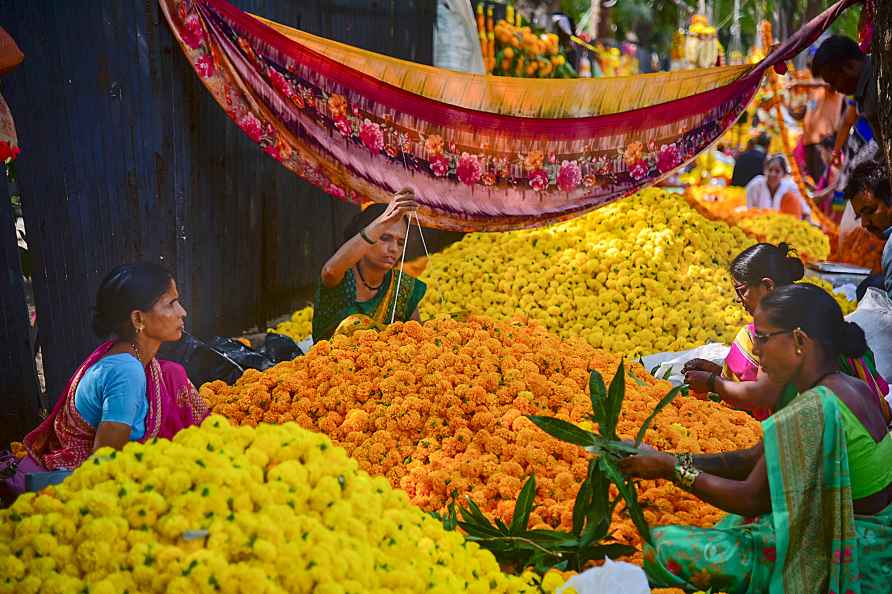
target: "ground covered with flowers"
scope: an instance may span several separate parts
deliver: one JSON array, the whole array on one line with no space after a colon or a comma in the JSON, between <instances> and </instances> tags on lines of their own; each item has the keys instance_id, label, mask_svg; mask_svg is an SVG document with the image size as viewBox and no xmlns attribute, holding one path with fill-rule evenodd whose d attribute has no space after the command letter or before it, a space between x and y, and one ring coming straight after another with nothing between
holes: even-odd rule
<instances>
[{"instance_id":1,"label":"ground covered with flowers","mask_svg":"<svg viewBox=\"0 0 892 594\"><path fill-rule=\"evenodd\" d=\"M590 369L599 370L608 382L619 363L619 357L595 349L582 340L563 340L536 324L471 318L465 321L447 320L393 325L383 332L365 331L317 344L308 355L261 373L249 370L233 387L216 381L199 390L215 412L241 424L297 422L304 427L326 433L372 474L386 477L392 486L404 489L412 502L429 511L443 510L454 496L470 495L487 514L509 520L523 480L535 472L538 490L531 525L569 528L573 502L586 471L587 454L580 448L554 440L536 428L524 415L544 414L582 423L592 409L587 389ZM680 397L659 415L646 440L657 448L676 451L713 452L750 447L760 437L759 425L746 414L712 402ZM668 483L643 482L641 493L647 518L655 524L680 523L709 526L722 514ZM671 385L653 378L635 364L627 376L627 394L618 432L630 438ZM617 512L614 537L623 542L638 544L638 536L630 520Z\"/></svg>"},{"instance_id":2,"label":"ground covered with flowers","mask_svg":"<svg viewBox=\"0 0 892 594\"><path fill-rule=\"evenodd\" d=\"M184 430L171 441L157 440L147 444L129 443L122 452L102 449L61 485L21 496L10 509L0 511L0 592L23 594L117 594L128 592L265 594L309 592L331 594L386 592L534 592L524 579L502 574L493 556L412 505L403 491L395 490L383 477L371 477L327 437L294 425L232 426L221 416L212 416L199 428Z\"/></svg>"}]
</instances>

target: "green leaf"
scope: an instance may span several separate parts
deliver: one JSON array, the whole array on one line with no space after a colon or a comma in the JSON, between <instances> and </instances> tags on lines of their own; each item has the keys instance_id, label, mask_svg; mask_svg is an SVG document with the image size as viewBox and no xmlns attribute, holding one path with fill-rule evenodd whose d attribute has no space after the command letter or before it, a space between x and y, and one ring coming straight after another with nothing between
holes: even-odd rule
<instances>
[{"instance_id":1,"label":"green leaf","mask_svg":"<svg viewBox=\"0 0 892 594\"><path fill-rule=\"evenodd\" d=\"M532 415L527 417L542 430L556 438L566 442L585 447L595 445L595 435L571 423L556 418Z\"/></svg>"},{"instance_id":2,"label":"green leaf","mask_svg":"<svg viewBox=\"0 0 892 594\"><path fill-rule=\"evenodd\" d=\"M618 543L592 545L583 549L580 554L580 566L590 561L596 560L600 561L607 557L613 559L634 554L637 549L631 546Z\"/></svg>"},{"instance_id":3,"label":"green leaf","mask_svg":"<svg viewBox=\"0 0 892 594\"><path fill-rule=\"evenodd\" d=\"M619 469L613 462L606 458L599 458L599 465L613 484L615 485L626 504L629 514L632 520L639 532L645 542L652 544L649 528L640 505L637 498L637 492L631 481L627 482Z\"/></svg>"},{"instance_id":4,"label":"green leaf","mask_svg":"<svg viewBox=\"0 0 892 594\"><path fill-rule=\"evenodd\" d=\"M604 438L617 440L616 429L625 394L625 370L624 363L622 360L609 386L607 398L607 409L605 422L606 427L602 426L601 430L601 434Z\"/></svg>"},{"instance_id":5,"label":"green leaf","mask_svg":"<svg viewBox=\"0 0 892 594\"><path fill-rule=\"evenodd\" d=\"M678 386L671 389L659 402L649 416L645 419L636 436L635 443L636 447L640 446L650 425L657 415L681 393L682 393L684 386Z\"/></svg>"},{"instance_id":6,"label":"green leaf","mask_svg":"<svg viewBox=\"0 0 892 594\"><path fill-rule=\"evenodd\" d=\"M496 529L481 511L477 505L470 497L466 497L469 505L468 508L460 506L459 510L463 519L468 523L475 523L487 528Z\"/></svg>"},{"instance_id":7,"label":"green leaf","mask_svg":"<svg viewBox=\"0 0 892 594\"><path fill-rule=\"evenodd\" d=\"M600 425L605 422L606 414L607 391L601 374L597 371L593 370L590 375L589 384L589 391L594 420Z\"/></svg>"},{"instance_id":8,"label":"green leaf","mask_svg":"<svg viewBox=\"0 0 892 594\"><path fill-rule=\"evenodd\" d=\"M661 379L666 380L668 381L672 374L672 369L671 367L665 371Z\"/></svg>"},{"instance_id":9,"label":"green leaf","mask_svg":"<svg viewBox=\"0 0 892 594\"><path fill-rule=\"evenodd\" d=\"M639 386L645 386L647 385L646 381L643 380L633 373L631 367L628 371L628 373L629 377Z\"/></svg>"},{"instance_id":10,"label":"green leaf","mask_svg":"<svg viewBox=\"0 0 892 594\"><path fill-rule=\"evenodd\" d=\"M524 485L519 494L516 502L512 519L509 530L512 535L516 535L526 530L529 518L532 511L536 494L536 484L535 475L531 475Z\"/></svg>"},{"instance_id":11,"label":"green leaf","mask_svg":"<svg viewBox=\"0 0 892 594\"><path fill-rule=\"evenodd\" d=\"M496 528L492 527L487 528L472 522L459 521L457 525L463 529L467 534L469 536L481 538L497 538L501 536L501 534Z\"/></svg>"},{"instance_id":12,"label":"green leaf","mask_svg":"<svg viewBox=\"0 0 892 594\"><path fill-rule=\"evenodd\" d=\"M574 503L573 512L573 526L572 530L575 535L580 536L585 525L585 522L588 510L592 507L592 490L590 481L587 477L580 486Z\"/></svg>"}]
</instances>

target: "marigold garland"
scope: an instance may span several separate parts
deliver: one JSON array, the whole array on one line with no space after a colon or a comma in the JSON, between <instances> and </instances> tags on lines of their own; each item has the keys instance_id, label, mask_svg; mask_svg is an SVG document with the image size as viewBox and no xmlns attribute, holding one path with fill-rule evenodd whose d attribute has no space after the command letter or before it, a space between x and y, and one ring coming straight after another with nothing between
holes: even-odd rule
<instances>
[{"instance_id":1,"label":"marigold garland","mask_svg":"<svg viewBox=\"0 0 892 594\"><path fill-rule=\"evenodd\" d=\"M834 261L846 263L871 269L875 273L882 272L882 253L885 245L885 241L877 237L859 225L844 236L833 257Z\"/></svg>"},{"instance_id":2,"label":"marigold garland","mask_svg":"<svg viewBox=\"0 0 892 594\"><path fill-rule=\"evenodd\" d=\"M620 357L592 348L582 340L561 340L536 323L494 321L471 317L467 321L435 320L424 324L399 322L382 332L364 331L317 344L308 355L260 373L250 370L232 387L216 381L199 390L215 412L243 424L296 422L327 434L372 474L386 476L390 483L405 490L412 502L429 511L443 510L454 496L470 495L486 513L509 521L522 482L533 472L537 480L537 506L531 517L531 526L570 527L574 497L586 473L587 455L582 449L546 437L524 415L545 414L580 422L591 409L588 391L589 370L598 369L608 381ZM712 402L682 397L660 413L646 441L662 450L712 452L750 447L760 437L759 425L746 414ZM669 484L644 481L641 492L648 520L656 524L682 523L709 526L723 514ZM618 432L631 438L670 385L652 378L637 364L627 376L627 394ZM616 514L615 537L625 543L638 544L638 535L630 520Z\"/></svg>"},{"instance_id":3,"label":"marigold garland","mask_svg":"<svg viewBox=\"0 0 892 594\"><path fill-rule=\"evenodd\" d=\"M212 416L199 428L186 429L171 441L157 440L149 444L129 443L121 453L103 448L61 485L21 496L10 509L0 511L0 592L22 594L154 592L173 594L203 592L275 594L310 592L335 594L451 592L536 592L523 578L502 574L493 556L410 504L404 492L393 489L383 478L369 476L326 436L301 429L295 424L233 427L220 416Z\"/></svg>"}]
</instances>

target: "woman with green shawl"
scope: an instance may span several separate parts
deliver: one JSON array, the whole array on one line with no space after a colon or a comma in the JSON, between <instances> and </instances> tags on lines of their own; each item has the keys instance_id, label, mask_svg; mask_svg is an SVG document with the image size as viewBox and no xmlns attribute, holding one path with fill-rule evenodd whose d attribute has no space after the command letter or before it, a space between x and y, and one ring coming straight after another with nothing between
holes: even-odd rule
<instances>
[{"instance_id":1,"label":"woman with green shawl","mask_svg":"<svg viewBox=\"0 0 892 594\"><path fill-rule=\"evenodd\" d=\"M782 386L793 382L799 393L788 405L763 422L763 441L752 449L715 455L670 454L653 451L624 459L620 465L627 476L671 480L706 502L732 514L711 529L667 525L653 530L653 546L645 545L644 567L653 586L738 593L805 594L889 593L892 588L892 439L884 424L877 399L863 381L840 372L839 355L858 357L866 350L864 333L857 325L845 322L837 302L822 289L808 285L793 285L778 288L762 300L754 314L754 344L763 370Z\"/></svg>"},{"instance_id":2,"label":"woman with green shawl","mask_svg":"<svg viewBox=\"0 0 892 594\"><path fill-rule=\"evenodd\" d=\"M418 306L426 291L425 283L394 268L402 261L408 232L408 222L418 206L412 190L403 190L396 194L388 205L372 205L354 218L347 230L345 242L323 267L315 300L312 328L314 342L330 339L335 333L348 335L360 329L381 328L394 321L419 320Z\"/></svg>"}]
</instances>

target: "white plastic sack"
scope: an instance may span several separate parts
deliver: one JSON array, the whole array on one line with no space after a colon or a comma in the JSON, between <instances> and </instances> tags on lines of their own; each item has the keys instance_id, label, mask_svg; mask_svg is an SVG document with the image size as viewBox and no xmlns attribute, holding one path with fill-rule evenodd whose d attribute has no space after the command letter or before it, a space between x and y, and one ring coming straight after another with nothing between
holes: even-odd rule
<instances>
[{"instance_id":1,"label":"white plastic sack","mask_svg":"<svg viewBox=\"0 0 892 594\"><path fill-rule=\"evenodd\" d=\"M847 201L839 226L838 242L841 245L847 235L856 228L860 226L860 221L856 218L854 210L852 206L851 201Z\"/></svg>"},{"instance_id":2,"label":"white plastic sack","mask_svg":"<svg viewBox=\"0 0 892 594\"><path fill-rule=\"evenodd\" d=\"M892 380L892 300L886 292L875 288L869 288L855 311L846 318L848 321L856 323L864 330L868 344L875 356L878 372L888 381Z\"/></svg>"},{"instance_id":3,"label":"white plastic sack","mask_svg":"<svg viewBox=\"0 0 892 594\"><path fill-rule=\"evenodd\" d=\"M684 379L682 369L685 364L692 359L698 358L707 360L720 365L722 364L730 351L730 347L719 343L712 343L686 351L661 353L643 357L642 361L647 370L651 372L653 376L663 380L668 372L668 380L677 384L683 383Z\"/></svg>"},{"instance_id":4,"label":"white plastic sack","mask_svg":"<svg viewBox=\"0 0 892 594\"><path fill-rule=\"evenodd\" d=\"M625 562L615 562L605 558L605 564L600 567L594 567L572 577L562 586L556 590L556 594L561 594L567 589L571 587L579 594L650 594L651 592L646 575L641 567Z\"/></svg>"},{"instance_id":5,"label":"white plastic sack","mask_svg":"<svg viewBox=\"0 0 892 594\"><path fill-rule=\"evenodd\" d=\"M312 347L314 343L311 335L298 343L298 346L304 354L308 353Z\"/></svg>"},{"instance_id":6,"label":"white plastic sack","mask_svg":"<svg viewBox=\"0 0 892 594\"><path fill-rule=\"evenodd\" d=\"M469 0L439 0L437 4L437 17L434 35L434 66L458 71L485 74L483 59L473 9Z\"/></svg>"}]
</instances>

